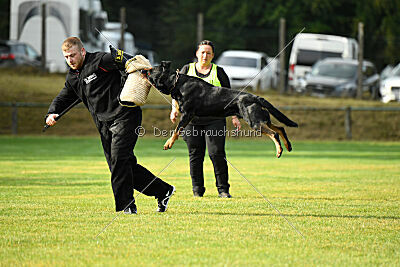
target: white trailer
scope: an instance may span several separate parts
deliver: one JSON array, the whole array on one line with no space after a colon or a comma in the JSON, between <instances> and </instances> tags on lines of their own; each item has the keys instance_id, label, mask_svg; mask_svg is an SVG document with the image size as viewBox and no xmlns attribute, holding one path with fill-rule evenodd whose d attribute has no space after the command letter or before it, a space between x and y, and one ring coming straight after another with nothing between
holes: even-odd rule
<instances>
[{"instance_id":1,"label":"white trailer","mask_svg":"<svg viewBox=\"0 0 400 267\"><path fill-rule=\"evenodd\" d=\"M107 22L104 27L104 30L101 32L100 37L101 43L102 41L101 47L102 45L101 50L108 52L109 52L109 45L111 45L117 48L121 49L120 45L121 37L121 23L119 22ZM133 34L125 31L124 34L124 45L123 50L128 53L134 56L137 52L137 48L135 47L135 43Z\"/></svg>"},{"instance_id":2,"label":"white trailer","mask_svg":"<svg viewBox=\"0 0 400 267\"><path fill-rule=\"evenodd\" d=\"M62 72L66 71L66 64L61 51L61 44L68 36L76 36L80 38L88 51L95 51L102 50L102 43L95 28L102 30L107 20L107 13L102 9L100 0L11 0L10 31L10 39L27 43L33 46L37 51L41 51L42 27L42 13L41 9L42 3L46 3L46 65L50 72Z\"/></svg>"}]
</instances>

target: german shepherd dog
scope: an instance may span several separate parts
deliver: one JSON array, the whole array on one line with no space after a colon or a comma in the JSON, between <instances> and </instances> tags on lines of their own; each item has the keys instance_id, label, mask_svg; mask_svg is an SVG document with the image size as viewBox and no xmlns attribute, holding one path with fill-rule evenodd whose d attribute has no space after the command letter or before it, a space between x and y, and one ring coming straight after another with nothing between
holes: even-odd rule
<instances>
[{"instance_id":1,"label":"german shepherd dog","mask_svg":"<svg viewBox=\"0 0 400 267\"><path fill-rule=\"evenodd\" d=\"M298 127L298 124L292 121L277 109L273 105L263 98L249 93L222 87L216 87L206 82L199 78L177 73L170 73L170 66L171 62L166 61L162 61L160 65L144 72L151 84L163 94L169 95L177 101L181 115L180 120L172 136L168 139L164 145L164 150L170 149L178 138L180 133L194 117L214 116L225 117L234 115L245 120L253 129L258 130L272 139L276 147L276 154L279 159L283 150L279 138L281 136L288 151L292 150L291 144L283 127L279 127L271 123L270 114L272 114L277 120L290 127Z\"/></svg>"}]
</instances>

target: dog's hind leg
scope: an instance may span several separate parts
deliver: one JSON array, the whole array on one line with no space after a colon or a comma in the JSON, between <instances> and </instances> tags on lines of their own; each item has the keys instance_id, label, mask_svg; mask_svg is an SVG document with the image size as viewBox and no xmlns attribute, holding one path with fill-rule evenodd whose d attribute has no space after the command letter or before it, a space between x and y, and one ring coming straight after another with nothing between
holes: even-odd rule
<instances>
[{"instance_id":1,"label":"dog's hind leg","mask_svg":"<svg viewBox=\"0 0 400 267\"><path fill-rule=\"evenodd\" d=\"M280 142L279 135L279 134L273 131L267 127L268 126L264 124L260 124L260 128L261 132L269 137L274 142L276 149L276 155L279 159L281 157L283 150L283 149Z\"/></svg>"},{"instance_id":2,"label":"dog's hind leg","mask_svg":"<svg viewBox=\"0 0 400 267\"><path fill-rule=\"evenodd\" d=\"M256 130L260 129L262 134L267 135L274 143L276 147L276 154L278 158L281 157L283 150L279 138L279 134L270 129L264 122L270 123L270 119L268 111L262 109L257 103L253 103L247 106L245 105L244 101L240 101L238 105L240 114L243 119L248 123L250 127Z\"/></svg>"},{"instance_id":3,"label":"dog's hind leg","mask_svg":"<svg viewBox=\"0 0 400 267\"><path fill-rule=\"evenodd\" d=\"M267 123L267 126L271 129L276 132L282 137L284 144L286 148L289 152L292 150L292 147L290 142L288 138L284 128L282 127L277 126L271 123Z\"/></svg>"}]
</instances>

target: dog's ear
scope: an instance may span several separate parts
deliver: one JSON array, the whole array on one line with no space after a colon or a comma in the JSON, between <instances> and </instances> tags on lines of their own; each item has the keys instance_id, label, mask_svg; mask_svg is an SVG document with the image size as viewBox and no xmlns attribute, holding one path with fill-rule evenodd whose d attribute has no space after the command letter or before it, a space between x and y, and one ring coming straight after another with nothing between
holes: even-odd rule
<instances>
[{"instance_id":1,"label":"dog's ear","mask_svg":"<svg viewBox=\"0 0 400 267\"><path fill-rule=\"evenodd\" d=\"M161 66L168 70L169 70L171 65L171 61L162 61L161 64Z\"/></svg>"}]
</instances>

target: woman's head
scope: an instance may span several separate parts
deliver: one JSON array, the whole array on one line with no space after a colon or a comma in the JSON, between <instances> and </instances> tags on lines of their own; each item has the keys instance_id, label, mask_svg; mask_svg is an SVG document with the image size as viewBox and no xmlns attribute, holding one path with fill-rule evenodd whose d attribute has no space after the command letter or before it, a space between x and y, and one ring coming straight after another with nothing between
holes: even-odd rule
<instances>
[{"instance_id":1,"label":"woman's head","mask_svg":"<svg viewBox=\"0 0 400 267\"><path fill-rule=\"evenodd\" d=\"M204 40L200 42L197 47L196 54L197 59L200 64L206 66L210 65L212 60L214 57L214 46L212 42L208 40Z\"/></svg>"}]
</instances>

